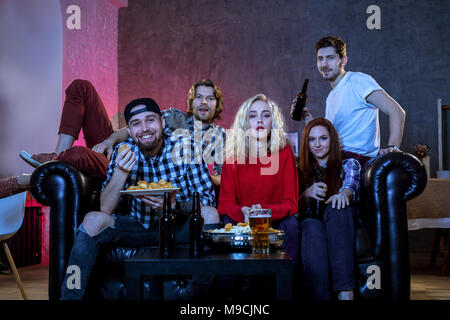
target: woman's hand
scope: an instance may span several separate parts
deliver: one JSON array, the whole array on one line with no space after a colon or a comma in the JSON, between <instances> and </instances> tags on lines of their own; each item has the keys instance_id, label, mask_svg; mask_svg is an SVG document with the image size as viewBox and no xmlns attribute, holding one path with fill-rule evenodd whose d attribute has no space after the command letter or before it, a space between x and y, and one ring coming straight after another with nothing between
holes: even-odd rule
<instances>
[{"instance_id":1,"label":"woman's hand","mask_svg":"<svg viewBox=\"0 0 450 320\"><path fill-rule=\"evenodd\" d=\"M350 199L347 193L345 192L341 192L339 193L334 195L329 198L325 203L326 204L332 203L332 208L343 209L348 206L349 206L350 202Z\"/></svg>"},{"instance_id":2,"label":"woman's hand","mask_svg":"<svg viewBox=\"0 0 450 320\"><path fill-rule=\"evenodd\" d=\"M304 191L306 198L313 198L320 201L324 200L326 195L327 189L327 185L323 182L319 182L315 183L307 189Z\"/></svg>"},{"instance_id":3,"label":"woman's hand","mask_svg":"<svg viewBox=\"0 0 450 320\"><path fill-rule=\"evenodd\" d=\"M261 209L261 205L259 204L255 204L251 206L253 207L249 207L245 206L241 208L241 211L244 217L244 223L248 222L249 220L249 211L253 209Z\"/></svg>"},{"instance_id":4,"label":"woman's hand","mask_svg":"<svg viewBox=\"0 0 450 320\"><path fill-rule=\"evenodd\" d=\"M249 221L249 210L252 208L245 206L244 205L241 209L241 211L243 215L244 219L244 223L245 223Z\"/></svg>"}]
</instances>

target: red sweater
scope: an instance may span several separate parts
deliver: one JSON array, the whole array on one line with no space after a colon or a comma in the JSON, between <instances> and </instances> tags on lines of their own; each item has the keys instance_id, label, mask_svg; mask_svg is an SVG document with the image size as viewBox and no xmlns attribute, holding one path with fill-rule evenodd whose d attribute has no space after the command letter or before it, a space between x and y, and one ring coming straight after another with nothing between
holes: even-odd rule
<instances>
[{"instance_id":1,"label":"red sweater","mask_svg":"<svg viewBox=\"0 0 450 320\"><path fill-rule=\"evenodd\" d=\"M222 215L227 215L236 222L243 222L244 218L241 209L244 206L250 207L254 204L261 204L261 208L270 208L272 213L272 221L277 221L289 216L294 215L298 210L298 179L295 159L289 144L278 153L269 158L273 161L263 164L259 161L255 164L250 164L248 158L245 164L238 164L225 162L222 169L218 211ZM268 175L261 175L261 168L276 168L276 158L278 155L278 170L273 170L276 174ZM257 160L253 159L253 163Z\"/></svg>"}]
</instances>

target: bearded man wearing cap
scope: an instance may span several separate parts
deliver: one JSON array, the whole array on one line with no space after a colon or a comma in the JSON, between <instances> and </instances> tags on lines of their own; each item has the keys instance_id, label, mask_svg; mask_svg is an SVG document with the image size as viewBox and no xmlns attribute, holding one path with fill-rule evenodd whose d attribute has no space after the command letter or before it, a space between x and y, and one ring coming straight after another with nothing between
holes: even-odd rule
<instances>
[{"instance_id":1,"label":"bearded man wearing cap","mask_svg":"<svg viewBox=\"0 0 450 320\"><path fill-rule=\"evenodd\" d=\"M205 222L205 228L214 228L218 226L219 218L217 211L214 207L214 192L207 166L203 161L201 164L174 160L184 158L183 152L193 153L194 147L193 141L188 141L188 146L180 147L176 144L185 144L187 140L182 137L178 139L164 135L165 121L156 102L150 98L135 99L127 105L124 112L129 138L114 149L106 174L106 180L103 184L100 196L100 211L88 212L79 228L69 259L68 268L74 265L80 267L81 283L79 289L67 285L69 272L63 282L61 299L78 299L82 298L100 247L108 243L115 243L128 246L157 245L159 241L158 219L163 205L163 197L151 196L121 196L120 190L137 185L137 181L157 182L162 179L172 183L173 187L180 188L179 192L172 195L172 207L176 212L176 234L177 242L187 242L189 233L188 224L194 190L199 192L202 205L201 211ZM178 150L175 155L173 150Z\"/></svg>"}]
</instances>

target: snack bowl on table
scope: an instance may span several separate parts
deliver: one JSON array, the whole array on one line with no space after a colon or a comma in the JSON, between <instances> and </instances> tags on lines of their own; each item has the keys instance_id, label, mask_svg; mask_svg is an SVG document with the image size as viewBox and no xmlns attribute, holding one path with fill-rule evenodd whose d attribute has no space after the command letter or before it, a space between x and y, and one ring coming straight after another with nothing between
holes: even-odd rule
<instances>
[{"instance_id":1,"label":"snack bowl on table","mask_svg":"<svg viewBox=\"0 0 450 320\"><path fill-rule=\"evenodd\" d=\"M251 251L251 246L253 239L251 232L215 232L212 230L206 230L203 232L205 244L211 248L226 251ZM269 237L270 245L271 249L276 249L280 248L283 244L285 239L285 233L281 230L276 230L274 229L270 232Z\"/></svg>"}]
</instances>

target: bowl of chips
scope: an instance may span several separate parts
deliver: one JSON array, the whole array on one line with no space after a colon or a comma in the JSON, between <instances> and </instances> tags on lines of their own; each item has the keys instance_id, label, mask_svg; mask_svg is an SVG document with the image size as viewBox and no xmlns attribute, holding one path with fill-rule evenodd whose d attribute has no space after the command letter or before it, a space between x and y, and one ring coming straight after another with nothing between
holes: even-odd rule
<instances>
[{"instance_id":1,"label":"bowl of chips","mask_svg":"<svg viewBox=\"0 0 450 320\"><path fill-rule=\"evenodd\" d=\"M241 222L236 225L227 224L222 228L210 230L206 230L203 232L206 245L207 245L211 248L215 249L231 251L251 251L251 243L253 240L250 227L248 222L244 223ZM285 235L284 231L270 228L269 239L271 248L276 249L281 247L285 239Z\"/></svg>"}]
</instances>

